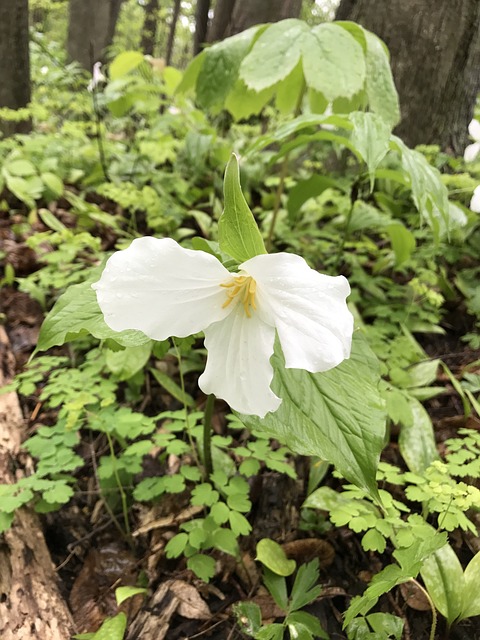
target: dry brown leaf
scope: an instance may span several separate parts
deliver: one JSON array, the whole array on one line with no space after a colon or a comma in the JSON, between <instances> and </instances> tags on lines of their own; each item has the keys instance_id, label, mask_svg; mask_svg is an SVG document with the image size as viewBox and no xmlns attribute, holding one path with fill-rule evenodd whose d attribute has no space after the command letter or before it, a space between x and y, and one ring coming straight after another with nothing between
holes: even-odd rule
<instances>
[{"instance_id":1,"label":"dry brown leaf","mask_svg":"<svg viewBox=\"0 0 480 640\"><path fill-rule=\"evenodd\" d=\"M179 604L177 612L185 618L201 620L207 620L212 616L208 606L194 586L182 580L173 580L170 584L170 589L179 600Z\"/></svg>"}]
</instances>

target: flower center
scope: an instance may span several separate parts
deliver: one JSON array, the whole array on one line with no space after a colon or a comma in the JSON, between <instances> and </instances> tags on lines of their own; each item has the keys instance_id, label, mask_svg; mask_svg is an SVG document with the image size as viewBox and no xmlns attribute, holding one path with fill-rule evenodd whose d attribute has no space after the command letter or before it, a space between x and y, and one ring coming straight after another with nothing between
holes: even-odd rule
<instances>
[{"instance_id":1,"label":"flower center","mask_svg":"<svg viewBox=\"0 0 480 640\"><path fill-rule=\"evenodd\" d=\"M240 300L243 305L247 317L251 318L251 309L256 310L255 298L256 288L256 281L250 276L239 275L232 278L229 282L221 284L220 286L226 289L227 299L222 306L222 308L228 307L234 299Z\"/></svg>"}]
</instances>

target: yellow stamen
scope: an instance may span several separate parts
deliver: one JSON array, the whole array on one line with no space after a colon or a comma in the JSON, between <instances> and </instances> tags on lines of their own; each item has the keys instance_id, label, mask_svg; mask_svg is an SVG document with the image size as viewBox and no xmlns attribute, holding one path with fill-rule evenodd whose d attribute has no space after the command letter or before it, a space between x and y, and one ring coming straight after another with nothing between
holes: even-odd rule
<instances>
[{"instance_id":1,"label":"yellow stamen","mask_svg":"<svg viewBox=\"0 0 480 640\"><path fill-rule=\"evenodd\" d=\"M251 318L251 309L256 310L255 298L256 290L256 282L252 277L240 275L241 276L233 276L229 282L220 284L220 286L226 288L227 299L222 306L223 309L230 305L237 296L243 305L247 317Z\"/></svg>"}]
</instances>

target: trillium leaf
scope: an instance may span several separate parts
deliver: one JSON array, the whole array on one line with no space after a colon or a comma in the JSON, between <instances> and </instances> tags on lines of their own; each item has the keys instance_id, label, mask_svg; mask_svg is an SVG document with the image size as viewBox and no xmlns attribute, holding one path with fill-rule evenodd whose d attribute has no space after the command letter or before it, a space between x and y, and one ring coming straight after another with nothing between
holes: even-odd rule
<instances>
[{"instance_id":1,"label":"trillium leaf","mask_svg":"<svg viewBox=\"0 0 480 640\"><path fill-rule=\"evenodd\" d=\"M390 134L391 132L389 127L380 116L373 113L355 112L349 115L349 119L353 123L354 127L351 138L351 142L361 154L367 166L369 172L371 192L373 190L375 175L375 171L389 150Z\"/></svg>"},{"instance_id":2,"label":"trillium leaf","mask_svg":"<svg viewBox=\"0 0 480 640\"><path fill-rule=\"evenodd\" d=\"M325 373L312 374L302 370L285 369L283 355L277 350L271 360L275 372L272 388L283 400L277 412L267 414L262 420L253 416L242 416L242 420L248 427L263 431L270 437L275 438L288 445L295 452L304 455L317 456L333 464L346 479L369 492L373 496L378 497L376 474L379 456L383 446L385 427L384 407L378 389L379 375L378 362L363 338L356 333L353 340L351 357L335 368Z\"/></svg>"},{"instance_id":3,"label":"trillium leaf","mask_svg":"<svg viewBox=\"0 0 480 640\"><path fill-rule=\"evenodd\" d=\"M446 544L424 560L421 575L428 591L436 607L447 620L450 626L461 614L465 592L465 580L461 564L456 554L450 545Z\"/></svg>"},{"instance_id":4,"label":"trillium leaf","mask_svg":"<svg viewBox=\"0 0 480 640\"><path fill-rule=\"evenodd\" d=\"M303 67L307 85L313 89L322 93L329 102L341 97L351 98L362 89L365 81L365 59L362 47L350 33L339 25L330 23L324 23L315 27L302 39Z\"/></svg>"},{"instance_id":5,"label":"trillium leaf","mask_svg":"<svg viewBox=\"0 0 480 640\"><path fill-rule=\"evenodd\" d=\"M265 247L259 229L241 190L237 157L233 153L226 169L224 184L224 210L219 220L218 231L220 249L242 263L258 254L266 253Z\"/></svg>"},{"instance_id":6,"label":"trillium leaf","mask_svg":"<svg viewBox=\"0 0 480 640\"><path fill-rule=\"evenodd\" d=\"M237 121L260 113L263 108L272 98L276 88L271 87L259 92L248 88L246 84L239 78L226 98L225 107Z\"/></svg>"},{"instance_id":7,"label":"trillium leaf","mask_svg":"<svg viewBox=\"0 0 480 640\"><path fill-rule=\"evenodd\" d=\"M71 286L57 301L45 319L41 328L35 353L39 351L44 351L54 346L59 346L80 336L88 333L101 340L112 339L123 346L139 346L150 342L149 338L139 331L131 330L119 332L114 331L105 324L102 313L98 305L95 291L91 288L91 284L98 279L98 273L83 283Z\"/></svg>"},{"instance_id":8,"label":"trillium leaf","mask_svg":"<svg viewBox=\"0 0 480 640\"><path fill-rule=\"evenodd\" d=\"M309 29L305 22L295 19L286 19L269 26L260 36L240 66L240 76L247 86L256 91L261 91L274 85L285 78L293 71L300 59L302 51L301 44Z\"/></svg>"}]
</instances>

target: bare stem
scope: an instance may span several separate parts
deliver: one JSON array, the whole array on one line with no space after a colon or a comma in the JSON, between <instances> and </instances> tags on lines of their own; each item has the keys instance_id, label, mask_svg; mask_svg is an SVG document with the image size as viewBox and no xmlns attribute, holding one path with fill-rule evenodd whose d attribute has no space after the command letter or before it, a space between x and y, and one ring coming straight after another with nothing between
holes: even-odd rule
<instances>
[{"instance_id":1,"label":"bare stem","mask_svg":"<svg viewBox=\"0 0 480 640\"><path fill-rule=\"evenodd\" d=\"M212 394L207 397L204 413L203 432L203 454L205 475L205 479L208 479L213 470L212 453L211 443L212 421L213 412L215 400L215 396Z\"/></svg>"}]
</instances>

